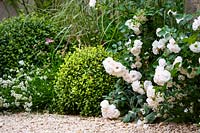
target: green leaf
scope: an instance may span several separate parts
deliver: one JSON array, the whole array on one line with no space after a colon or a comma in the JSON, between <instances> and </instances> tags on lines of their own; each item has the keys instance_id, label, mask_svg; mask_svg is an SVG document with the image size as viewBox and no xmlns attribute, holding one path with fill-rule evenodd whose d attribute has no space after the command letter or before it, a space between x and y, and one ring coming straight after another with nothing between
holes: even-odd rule
<instances>
[{"instance_id":1,"label":"green leaf","mask_svg":"<svg viewBox=\"0 0 200 133\"><path fill-rule=\"evenodd\" d=\"M145 119L148 123L153 123L156 118L156 113L154 112L152 112L146 116Z\"/></svg>"}]
</instances>

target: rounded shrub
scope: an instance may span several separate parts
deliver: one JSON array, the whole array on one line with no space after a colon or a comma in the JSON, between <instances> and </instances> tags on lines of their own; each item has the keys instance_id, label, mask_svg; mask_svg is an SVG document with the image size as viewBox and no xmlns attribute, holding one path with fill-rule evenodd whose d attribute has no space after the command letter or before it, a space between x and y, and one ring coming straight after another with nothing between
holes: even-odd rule
<instances>
[{"instance_id":1,"label":"rounded shrub","mask_svg":"<svg viewBox=\"0 0 200 133\"><path fill-rule=\"evenodd\" d=\"M1 22L0 25L0 61L1 59L0 68L0 76L6 74L10 75L10 71L8 70L18 68L19 64L19 62L23 63L24 62L29 64L33 64L35 66L42 66L46 63L51 61L52 52L55 50L60 42L60 40L56 37L60 31L58 27L51 21L46 17L42 16L39 16L35 14L33 14L26 16L24 15L7 19Z\"/></svg>"},{"instance_id":2,"label":"rounded shrub","mask_svg":"<svg viewBox=\"0 0 200 133\"><path fill-rule=\"evenodd\" d=\"M95 116L99 115L100 111L100 102L103 98L103 94L104 96L114 89L114 85L115 79L107 74L106 73L103 67L102 62L107 56L112 56L101 47L87 47L83 49L77 49L74 53L70 53L65 57L65 61L62 65L56 77L55 91L58 99L54 99L58 110L57 111L63 114L79 114L85 116Z\"/></svg>"}]
</instances>

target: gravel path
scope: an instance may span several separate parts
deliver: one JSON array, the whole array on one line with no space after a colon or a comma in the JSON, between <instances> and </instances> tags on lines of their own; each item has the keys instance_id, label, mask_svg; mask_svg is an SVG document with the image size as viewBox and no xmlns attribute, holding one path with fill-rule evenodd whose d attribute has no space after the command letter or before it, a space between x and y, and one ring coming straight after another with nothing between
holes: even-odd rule
<instances>
[{"instance_id":1,"label":"gravel path","mask_svg":"<svg viewBox=\"0 0 200 133\"><path fill-rule=\"evenodd\" d=\"M136 124L132 123L124 123L118 120L109 120L101 118L91 117L88 118L76 116L49 114L35 114L21 113L17 113L19 114L4 115L0 115L0 133L200 133L200 131L196 125L172 124L146 124L142 126L136 126Z\"/></svg>"}]
</instances>

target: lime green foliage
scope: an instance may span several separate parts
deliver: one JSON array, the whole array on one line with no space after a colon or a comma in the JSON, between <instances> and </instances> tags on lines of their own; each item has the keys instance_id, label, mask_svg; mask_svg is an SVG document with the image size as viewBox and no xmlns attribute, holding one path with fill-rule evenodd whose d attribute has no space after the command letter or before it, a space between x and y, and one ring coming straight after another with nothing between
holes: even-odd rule
<instances>
[{"instance_id":1,"label":"lime green foliage","mask_svg":"<svg viewBox=\"0 0 200 133\"><path fill-rule=\"evenodd\" d=\"M55 50L60 42L56 37L59 31L59 29L55 24L44 17L40 17L35 15L30 15L26 16L21 16L8 19L0 23L0 61L1 59L0 68L0 77L4 74L9 74L9 69L14 69L18 67L20 61L37 66L42 66L47 63L50 63L51 59L53 53L55 53ZM54 40L54 42L50 43L45 43L47 38Z\"/></svg>"},{"instance_id":2,"label":"lime green foliage","mask_svg":"<svg viewBox=\"0 0 200 133\"><path fill-rule=\"evenodd\" d=\"M78 49L73 53L68 54L65 58L65 63L61 66L60 70L57 75L55 88L56 90L57 99L55 99L56 105L60 113L75 114L80 114L86 116L99 115L100 111L100 107L99 105L103 95L107 94L114 89L113 84L114 86L115 79L110 76L106 73L102 65L103 58L104 59L111 54L107 53L102 47L89 47L82 49Z\"/></svg>"}]
</instances>

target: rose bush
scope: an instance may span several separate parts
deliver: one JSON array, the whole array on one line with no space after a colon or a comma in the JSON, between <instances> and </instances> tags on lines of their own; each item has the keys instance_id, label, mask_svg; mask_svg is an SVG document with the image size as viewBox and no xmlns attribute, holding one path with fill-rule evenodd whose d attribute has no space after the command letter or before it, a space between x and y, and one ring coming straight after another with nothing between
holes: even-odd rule
<instances>
[{"instance_id":1,"label":"rose bush","mask_svg":"<svg viewBox=\"0 0 200 133\"><path fill-rule=\"evenodd\" d=\"M122 45L123 48L121 56L117 62L110 57L106 58L103 62L104 67L107 73L120 78L116 85L116 89L105 98L112 104L114 104L124 118L125 122L136 120L134 121L141 121L144 123L149 123L162 120L168 121L185 122L198 122L200 118L199 106L200 98L198 95L200 91L200 86L199 82L200 76L200 64L199 66L200 50L199 34L200 28L200 17L183 14L179 14L170 10L168 12L168 17L171 17L171 21L176 22L175 26L165 25L163 27L159 27L154 31L155 36L151 36L151 40L147 40L150 35L141 27L146 27L150 24L148 23L154 15L149 15L149 10L139 10L133 18L126 21L125 24L132 33ZM194 17L194 21L191 25L191 21ZM102 110L102 114L105 114L104 110Z\"/></svg>"}]
</instances>

